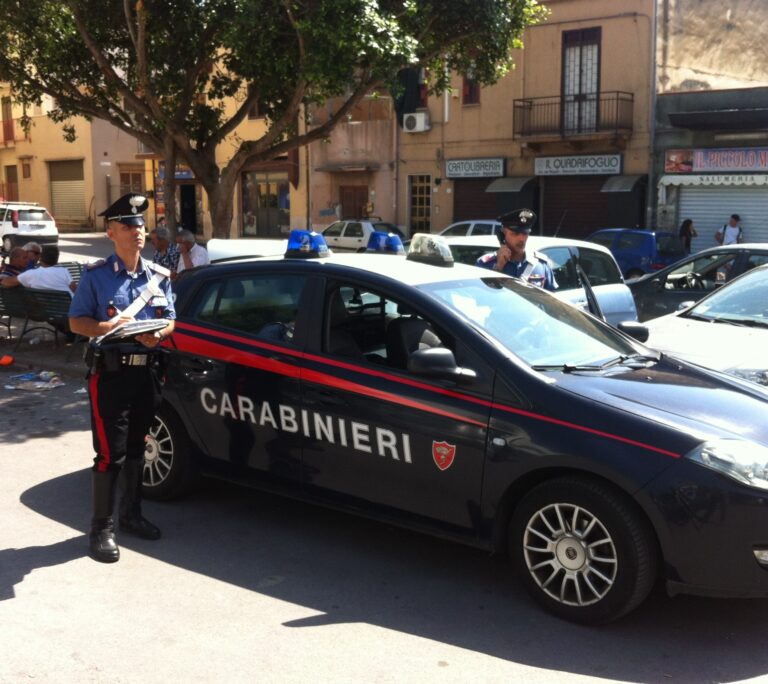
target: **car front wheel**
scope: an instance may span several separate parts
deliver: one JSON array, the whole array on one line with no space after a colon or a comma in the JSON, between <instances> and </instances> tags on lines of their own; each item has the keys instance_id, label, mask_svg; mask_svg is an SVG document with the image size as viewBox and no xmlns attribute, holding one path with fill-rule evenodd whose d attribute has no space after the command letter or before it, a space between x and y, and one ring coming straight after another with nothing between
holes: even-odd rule
<instances>
[{"instance_id":1,"label":"car front wheel","mask_svg":"<svg viewBox=\"0 0 768 684\"><path fill-rule=\"evenodd\" d=\"M585 624L600 624L619 618L639 605L651 590L656 576L657 552L655 540L648 524L623 496L599 482L577 477L567 477L545 482L533 489L519 504L510 522L508 539L511 558L530 594L550 612L562 618Z\"/></svg>"},{"instance_id":2,"label":"car front wheel","mask_svg":"<svg viewBox=\"0 0 768 684\"><path fill-rule=\"evenodd\" d=\"M145 441L145 448L142 492L147 499L165 500L175 498L188 490L195 480L195 475L189 439L180 420L168 405L164 404L157 411L152 425Z\"/></svg>"}]
</instances>

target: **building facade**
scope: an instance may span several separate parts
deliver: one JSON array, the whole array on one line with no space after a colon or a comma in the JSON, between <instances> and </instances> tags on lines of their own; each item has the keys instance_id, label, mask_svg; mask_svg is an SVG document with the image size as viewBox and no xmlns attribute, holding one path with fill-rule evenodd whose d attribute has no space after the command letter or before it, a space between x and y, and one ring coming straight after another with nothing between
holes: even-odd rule
<instances>
[{"instance_id":1,"label":"building facade","mask_svg":"<svg viewBox=\"0 0 768 684\"><path fill-rule=\"evenodd\" d=\"M654 11L653 0L550 0L548 20L525 31L524 48L514 54L515 68L494 86L481 88L468 77L454 76L452 92L429 99L406 116L395 161L397 222L409 229L437 232L454 221L493 217L519 206L531 207L539 214L539 232L580 238L603 226L644 227L648 210L648 178L650 160L653 84L652 68Z\"/></svg>"}]
</instances>

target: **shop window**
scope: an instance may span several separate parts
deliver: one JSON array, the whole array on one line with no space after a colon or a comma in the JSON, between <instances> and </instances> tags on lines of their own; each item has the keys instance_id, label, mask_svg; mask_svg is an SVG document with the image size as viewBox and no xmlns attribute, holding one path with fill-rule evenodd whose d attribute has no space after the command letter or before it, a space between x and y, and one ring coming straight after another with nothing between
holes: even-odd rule
<instances>
[{"instance_id":1,"label":"shop window","mask_svg":"<svg viewBox=\"0 0 768 684\"><path fill-rule=\"evenodd\" d=\"M290 227L290 197L289 182L287 173L273 173L247 172L242 175L242 232L243 236L279 237L287 233Z\"/></svg>"}]
</instances>

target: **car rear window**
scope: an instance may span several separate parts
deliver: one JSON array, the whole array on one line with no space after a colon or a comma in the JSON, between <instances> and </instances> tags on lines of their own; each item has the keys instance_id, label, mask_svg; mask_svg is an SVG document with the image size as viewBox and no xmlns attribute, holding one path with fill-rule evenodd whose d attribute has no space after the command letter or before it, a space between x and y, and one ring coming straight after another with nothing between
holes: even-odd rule
<instances>
[{"instance_id":1,"label":"car rear window","mask_svg":"<svg viewBox=\"0 0 768 684\"><path fill-rule=\"evenodd\" d=\"M490 223L475 223L472 234L475 235L491 235L494 230L494 224Z\"/></svg>"},{"instance_id":2,"label":"car rear window","mask_svg":"<svg viewBox=\"0 0 768 684\"><path fill-rule=\"evenodd\" d=\"M398 235L401 239L405 237L403 232L399 228L399 227L391 223L385 222L378 222L373 224L374 230L384 231Z\"/></svg>"},{"instance_id":3,"label":"car rear window","mask_svg":"<svg viewBox=\"0 0 768 684\"><path fill-rule=\"evenodd\" d=\"M53 220L51 216L46 210L41 208L42 209L22 209L18 210L18 220L32 222L51 221Z\"/></svg>"},{"instance_id":4,"label":"car rear window","mask_svg":"<svg viewBox=\"0 0 768 684\"><path fill-rule=\"evenodd\" d=\"M596 234L589 237L589 241L599 244L608 248L610 248L613 242L614 236L613 234L603 233L605 234Z\"/></svg>"},{"instance_id":5,"label":"car rear window","mask_svg":"<svg viewBox=\"0 0 768 684\"><path fill-rule=\"evenodd\" d=\"M657 253L665 255L682 255L686 253L681 242L677 236L669 235L657 236Z\"/></svg>"}]
</instances>

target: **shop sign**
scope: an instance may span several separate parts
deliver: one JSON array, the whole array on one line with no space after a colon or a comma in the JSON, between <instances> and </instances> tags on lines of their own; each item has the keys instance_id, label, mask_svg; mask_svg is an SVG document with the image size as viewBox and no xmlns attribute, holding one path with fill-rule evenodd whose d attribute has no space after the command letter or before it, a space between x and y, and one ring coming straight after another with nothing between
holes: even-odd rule
<instances>
[{"instance_id":1,"label":"shop sign","mask_svg":"<svg viewBox=\"0 0 768 684\"><path fill-rule=\"evenodd\" d=\"M693 173L724 172L728 173L759 172L768 172L768 147L752 147L750 148L717 148L695 149L671 149L665 151L665 173Z\"/></svg>"},{"instance_id":2,"label":"shop sign","mask_svg":"<svg viewBox=\"0 0 768 684\"><path fill-rule=\"evenodd\" d=\"M616 175L622 173L622 154L606 154L604 155L580 155L541 157L535 159L535 175L540 176L579 175Z\"/></svg>"},{"instance_id":3,"label":"shop sign","mask_svg":"<svg viewBox=\"0 0 768 684\"><path fill-rule=\"evenodd\" d=\"M446 170L445 174L447 178L469 178L492 177L502 177L505 175L504 162L504 158L482 158L478 159L458 159L446 160Z\"/></svg>"}]
</instances>

